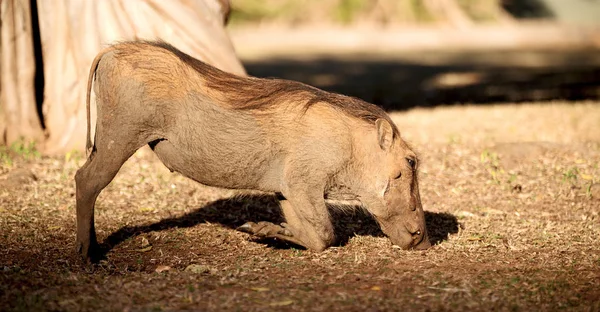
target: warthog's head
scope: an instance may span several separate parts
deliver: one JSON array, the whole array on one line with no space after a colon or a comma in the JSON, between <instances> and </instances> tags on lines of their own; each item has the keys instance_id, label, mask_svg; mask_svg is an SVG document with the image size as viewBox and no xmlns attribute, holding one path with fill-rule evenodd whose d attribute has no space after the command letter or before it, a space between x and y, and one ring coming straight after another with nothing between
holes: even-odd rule
<instances>
[{"instance_id":1,"label":"warthog's head","mask_svg":"<svg viewBox=\"0 0 600 312\"><path fill-rule=\"evenodd\" d=\"M379 118L376 122L376 135L370 135L366 140L370 156L364 165L366 170L366 182L369 186L364 185L368 190L368 195L363 199L367 209L375 218L380 225L382 230L390 239L393 244L405 249L428 249L431 245L427 232L424 214L420 198L417 178L418 160L416 155L394 130L393 126L386 120Z\"/></svg>"}]
</instances>

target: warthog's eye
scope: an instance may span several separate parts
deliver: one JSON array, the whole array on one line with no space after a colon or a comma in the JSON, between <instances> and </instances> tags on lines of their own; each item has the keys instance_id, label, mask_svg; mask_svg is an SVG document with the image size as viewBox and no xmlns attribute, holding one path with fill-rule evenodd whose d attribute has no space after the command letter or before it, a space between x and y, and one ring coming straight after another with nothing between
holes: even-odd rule
<instances>
[{"instance_id":1,"label":"warthog's eye","mask_svg":"<svg viewBox=\"0 0 600 312\"><path fill-rule=\"evenodd\" d=\"M416 161L414 159L410 158L406 158L407 161L412 170L415 170L416 168Z\"/></svg>"}]
</instances>

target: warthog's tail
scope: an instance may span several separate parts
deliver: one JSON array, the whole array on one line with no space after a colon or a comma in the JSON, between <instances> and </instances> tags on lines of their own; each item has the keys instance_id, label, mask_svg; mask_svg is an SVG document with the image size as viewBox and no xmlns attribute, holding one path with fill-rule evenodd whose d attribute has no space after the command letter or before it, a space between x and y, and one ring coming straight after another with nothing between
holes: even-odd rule
<instances>
[{"instance_id":1,"label":"warthog's tail","mask_svg":"<svg viewBox=\"0 0 600 312\"><path fill-rule=\"evenodd\" d=\"M112 45L111 47L106 48L99 52L93 61L90 70L88 78L86 100L86 115L87 119L86 152L86 156L90 155L92 147L91 130L90 102L92 84L93 82L95 73L99 63L101 59L105 54L113 49Z\"/></svg>"}]
</instances>

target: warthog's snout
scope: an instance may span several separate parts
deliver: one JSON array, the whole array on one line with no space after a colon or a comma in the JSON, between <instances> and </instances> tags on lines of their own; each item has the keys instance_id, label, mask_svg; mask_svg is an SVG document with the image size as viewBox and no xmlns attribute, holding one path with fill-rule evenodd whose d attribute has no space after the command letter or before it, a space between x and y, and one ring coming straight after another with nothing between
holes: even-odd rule
<instances>
[{"instance_id":1,"label":"warthog's snout","mask_svg":"<svg viewBox=\"0 0 600 312\"><path fill-rule=\"evenodd\" d=\"M382 230L389 238L392 244L400 247L405 250L413 249L420 250L428 249L431 245L424 220L424 218L408 218L406 216L398 216L385 220L378 221Z\"/></svg>"},{"instance_id":2,"label":"warthog's snout","mask_svg":"<svg viewBox=\"0 0 600 312\"><path fill-rule=\"evenodd\" d=\"M431 247L432 245L427 235L426 234L424 235L418 235L422 237L420 237L420 241L412 246L412 249L419 250L425 250Z\"/></svg>"},{"instance_id":3,"label":"warthog's snout","mask_svg":"<svg viewBox=\"0 0 600 312\"><path fill-rule=\"evenodd\" d=\"M426 229L417 228L414 232L406 229L401 230L401 233L397 233L396 235L388 235L393 245L398 246L405 250L413 249L418 250L423 250L428 249L431 245Z\"/></svg>"}]
</instances>

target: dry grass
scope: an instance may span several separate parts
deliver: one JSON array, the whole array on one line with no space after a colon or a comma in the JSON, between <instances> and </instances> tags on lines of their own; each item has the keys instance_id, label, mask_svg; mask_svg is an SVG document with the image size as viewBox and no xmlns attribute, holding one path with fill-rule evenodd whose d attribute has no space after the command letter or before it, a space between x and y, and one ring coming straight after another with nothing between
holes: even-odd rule
<instances>
[{"instance_id":1,"label":"dry grass","mask_svg":"<svg viewBox=\"0 0 600 312\"><path fill-rule=\"evenodd\" d=\"M21 156L4 152L12 163L3 162L0 173L0 310L313 310L318 311L341 310L555 310L600 311L600 225L600 196L591 185L600 182L600 105L596 103L545 103L520 105L444 107L392 114L403 134L420 152L422 160L421 189L429 227L437 244L428 251L403 251L392 247L371 219L361 213L334 213L337 229L345 244L319 253L297 249L272 241L256 241L234 228L247 220L280 219L276 201L269 195L221 190L198 185L178 175L169 173L146 149L138 152L124 167L113 183L100 196L96 212L96 223L100 241L111 247L106 260L93 267L84 266L74 254L75 226L73 174L85 159L74 153L62 159Z\"/></svg>"}]
</instances>

